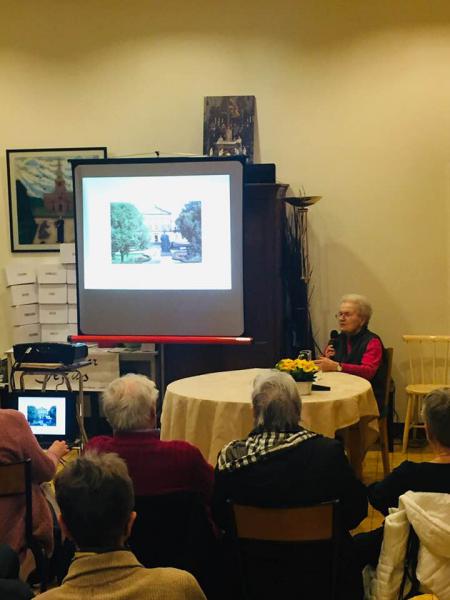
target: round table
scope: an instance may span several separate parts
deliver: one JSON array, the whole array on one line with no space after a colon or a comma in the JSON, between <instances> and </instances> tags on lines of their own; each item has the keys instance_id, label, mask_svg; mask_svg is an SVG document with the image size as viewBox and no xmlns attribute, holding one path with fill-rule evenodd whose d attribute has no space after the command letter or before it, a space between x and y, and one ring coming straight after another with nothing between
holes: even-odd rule
<instances>
[{"instance_id":1,"label":"round table","mask_svg":"<svg viewBox=\"0 0 450 600\"><path fill-rule=\"evenodd\" d=\"M186 440L198 447L207 461L215 466L218 452L227 443L235 439L245 438L253 427L251 397L253 379L264 369L247 369L243 370L212 373L183 379L171 383L167 388L164 400L161 421L161 440ZM333 438L338 430L344 430L346 443L350 451L350 459L357 472L361 472L362 454L375 437L370 435L370 430L377 431L377 422L373 420L379 415L377 405L370 382L359 377L343 373L330 372L320 374L318 384L331 387L330 391L313 391L311 395L302 397L302 414L301 423L304 427Z\"/></svg>"}]
</instances>

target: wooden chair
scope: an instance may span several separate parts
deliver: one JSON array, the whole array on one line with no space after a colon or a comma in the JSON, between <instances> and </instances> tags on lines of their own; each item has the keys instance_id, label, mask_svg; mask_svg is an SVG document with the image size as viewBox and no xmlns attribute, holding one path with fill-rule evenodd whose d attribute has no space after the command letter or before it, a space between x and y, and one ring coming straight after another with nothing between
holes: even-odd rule
<instances>
[{"instance_id":1,"label":"wooden chair","mask_svg":"<svg viewBox=\"0 0 450 600\"><path fill-rule=\"evenodd\" d=\"M128 543L131 549L141 563L146 567L173 567L185 570L193 574L200 584L208 598L213 596L212 590L215 564L214 564L217 541L206 507L197 493L190 491L180 491L151 496L135 496L135 508L137 515Z\"/></svg>"},{"instance_id":2,"label":"wooden chair","mask_svg":"<svg viewBox=\"0 0 450 600\"><path fill-rule=\"evenodd\" d=\"M25 502L25 538L26 544L33 554L40 583L40 592L46 591L48 582L49 564L49 560L46 554L43 544L33 535L32 504L32 488L31 465L31 458L26 460L14 463L6 464L0 464L0 497L6 497L17 496L17 501L21 502L20 497L23 497Z\"/></svg>"},{"instance_id":3,"label":"wooden chair","mask_svg":"<svg viewBox=\"0 0 450 600\"><path fill-rule=\"evenodd\" d=\"M334 599L336 590L337 560L339 552L339 538L337 526L337 511L340 503L336 500L318 505L286 508L264 508L230 503L233 526L232 532L239 561L243 597L247 600L272 600L276 598L301 598L312 597ZM314 590L314 596L307 595Z\"/></svg>"},{"instance_id":4,"label":"wooden chair","mask_svg":"<svg viewBox=\"0 0 450 600\"><path fill-rule=\"evenodd\" d=\"M386 379L384 395L380 415L378 419L380 443L380 449L382 457L384 476L386 476L391 472L390 465L388 431L388 421L389 405L391 388L393 353L393 348L386 348L386 360L387 364L386 371Z\"/></svg>"},{"instance_id":5,"label":"wooden chair","mask_svg":"<svg viewBox=\"0 0 450 600\"><path fill-rule=\"evenodd\" d=\"M420 421L420 410L423 397L435 389L449 386L450 350L450 335L404 335L403 339L406 343L408 348L409 368L409 382L406 387L407 397L407 404L403 440L403 452L407 451L410 429L424 428Z\"/></svg>"}]
</instances>

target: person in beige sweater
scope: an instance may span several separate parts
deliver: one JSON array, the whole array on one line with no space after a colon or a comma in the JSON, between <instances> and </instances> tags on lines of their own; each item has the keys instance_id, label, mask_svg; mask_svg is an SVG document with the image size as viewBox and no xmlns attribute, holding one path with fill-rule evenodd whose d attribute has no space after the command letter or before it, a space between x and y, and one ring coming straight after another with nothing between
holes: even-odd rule
<instances>
[{"instance_id":1,"label":"person in beige sweater","mask_svg":"<svg viewBox=\"0 0 450 600\"><path fill-rule=\"evenodd\" d=\"M77 551L62 585L37 596L41 600L78 600L84 597L95 600L206 600L202 590L193 576L185 571L172 568L146 569L125 546L135 519L133 486L124 461L115 453L100 454L88 452L66 467L55 479L56 496L61 512L59 520L63 534L74 541Z\"/></svg>"}]
</instances>

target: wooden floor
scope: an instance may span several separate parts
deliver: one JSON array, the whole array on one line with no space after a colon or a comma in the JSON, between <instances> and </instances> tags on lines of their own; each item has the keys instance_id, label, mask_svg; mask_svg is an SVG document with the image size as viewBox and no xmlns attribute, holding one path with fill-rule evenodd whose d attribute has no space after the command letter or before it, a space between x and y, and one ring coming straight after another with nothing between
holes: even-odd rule
<instances>
[{"instance_id":1,"label":"wooden floor","mask_svg":"<svg viewBox=\"0 0 450 600\"><path fill-rule=\"evenodd\" d=\"M416 462L430 461L433 456L429 448L424 442L420 443L418 447L413 448L409 448L407 453L403 454L401 450L401 444L399 442L394 444L394 452L390 454L391 462L391 469L393 469L405 460L410 460ZM370 450L366 455L363 466L363 481L366 485L380 480L384 478L381 454L379 450ZM380 526L384 519L383 515L374 509L369 505L368 517L351 533L357 533L369 531Z\"/></svg>"}]
</instances>

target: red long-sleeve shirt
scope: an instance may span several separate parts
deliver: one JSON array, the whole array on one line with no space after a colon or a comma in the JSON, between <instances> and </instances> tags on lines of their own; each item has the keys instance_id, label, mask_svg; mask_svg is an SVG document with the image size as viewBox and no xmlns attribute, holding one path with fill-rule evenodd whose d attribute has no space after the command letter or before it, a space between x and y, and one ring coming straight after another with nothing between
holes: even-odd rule
<instances>
[{"instance_id":1,"label":"red long-sleeve shirt","mask_svg":"<svg viewBox=\"0 0 450 600\"><path fill-rule=\"evenodd\" d=\"M368 343L360 364L343 363L341 364L343 372L350 374L356 375L371 381L380 366L382 360L383 354L382 344L378 338L373 338ZM347 340L347 349L349 354L351 348L351 336Z\"/></svg>"}]
</instances>

